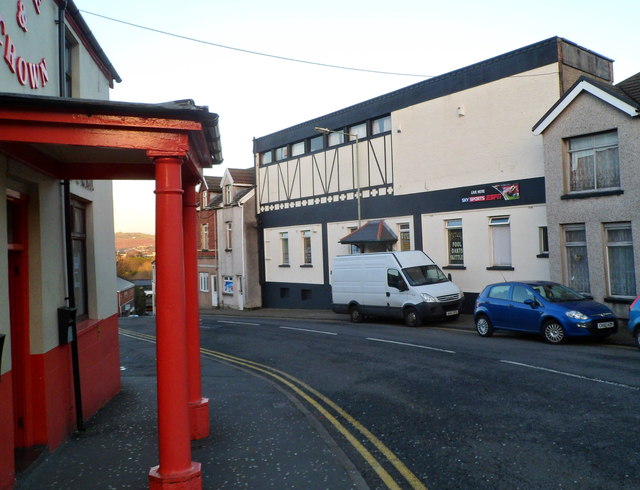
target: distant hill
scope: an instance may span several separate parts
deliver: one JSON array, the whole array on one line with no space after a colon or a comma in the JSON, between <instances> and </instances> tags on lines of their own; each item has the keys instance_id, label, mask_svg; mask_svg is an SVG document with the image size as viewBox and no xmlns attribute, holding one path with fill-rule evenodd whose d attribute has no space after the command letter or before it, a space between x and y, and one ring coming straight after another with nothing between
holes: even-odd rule
<instances>
[{"instance_id":1,"label":"distant hill","mask_svg":"<svg viewBox=\"0 0 640 490\"><path fill-rule=\"evenodd\" d=\"M128 232L115 232L115 242L116 250L149 249L155 249L155 237L156 236L142 233Z\"/></svg>"}]
</instances>

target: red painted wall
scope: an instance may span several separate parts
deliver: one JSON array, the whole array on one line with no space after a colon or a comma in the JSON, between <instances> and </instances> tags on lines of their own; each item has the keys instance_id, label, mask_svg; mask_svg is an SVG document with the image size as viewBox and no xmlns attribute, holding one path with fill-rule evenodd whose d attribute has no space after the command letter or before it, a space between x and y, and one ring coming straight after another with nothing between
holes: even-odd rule
<instances>
[{"instance_id":1,"label":"red painted wall","mask_svg":"<svg viewBox=\"0 0 640 490\"><path fill-rule=\"evenodd\" d=\"M44 354L31 356L30 405L27 409L28 429L28 444L46 444L51 452L61 444L75 428L76 419L70 345L56 347ZM120 391L120 367L118 333L118 317L115 315L101 321L89 320L78 325L78 341L83 403L83 416L86 421ZM14 463L13 405L12 380L11 371L0 378L0 490L12 488L15 474Z\"/></svg>"},{"instance_id":2,"label":"red painted wall","mask_svg":"<svg viewBox=\"0 0 640 490\"><path fill-rule=\"evenodd\" d=\"M0 490L13 488L13 484L15 475L14 462L13 408L12 393L12 382L11 371L0 376ZM3 349L7 349L6 345Z\"/></svg>"}]
</instances>

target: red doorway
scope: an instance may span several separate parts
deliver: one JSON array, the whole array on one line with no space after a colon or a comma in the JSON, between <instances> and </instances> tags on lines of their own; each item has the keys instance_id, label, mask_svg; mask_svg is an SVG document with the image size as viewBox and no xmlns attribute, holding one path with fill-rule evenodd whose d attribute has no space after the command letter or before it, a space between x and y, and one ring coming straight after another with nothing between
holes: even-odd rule
<instances>
[{"instance_id":1,"label":"red doorway","mask_svg":"<svg viewBox=\"0 0 640 490\"><path fill-rule=\"evenodd\" d=\"M34 438L33 415L30 401L33 397L31 378L29 319L28 242L28 215L27 211L28 201L27 197L15 191L7 190L8 276L10 316L13 414L14 440L16 471L23 469L40 451L31 449L35 442Z\"/></svg>"}]
</instances>

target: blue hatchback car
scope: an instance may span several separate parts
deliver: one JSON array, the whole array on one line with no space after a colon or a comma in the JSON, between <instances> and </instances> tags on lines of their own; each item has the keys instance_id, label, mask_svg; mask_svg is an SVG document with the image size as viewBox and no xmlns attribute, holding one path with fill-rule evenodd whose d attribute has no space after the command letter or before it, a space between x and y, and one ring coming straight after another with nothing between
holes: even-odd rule
<instances>
[{"instance_id":1,"label":"blue hatchback car","mask_svg":"<svg viewBox=\"0 0 640 490\"><path fill-rule=\"evenodd\" d=\"M635 339L636 340L636 344L640 349L640 296L633 301L629 308L628 330Z\"/></svg>"},{"instance_id":2,"label":"blue hatchback car","mask_svg":"<svg viewBox=\"0 0 640 490\"><path fill-rule=\"evenodd\" d=\"M490 337L496 329L530 332L540 334L548 343L557 344L563 342L567 336L595 336L604 337L617 332L617 319L609 308L561 284L547 281L499 282L487 286L476 300L474 314L475 323L478 334L484 337Z\"/></svg>"}]
</instances>

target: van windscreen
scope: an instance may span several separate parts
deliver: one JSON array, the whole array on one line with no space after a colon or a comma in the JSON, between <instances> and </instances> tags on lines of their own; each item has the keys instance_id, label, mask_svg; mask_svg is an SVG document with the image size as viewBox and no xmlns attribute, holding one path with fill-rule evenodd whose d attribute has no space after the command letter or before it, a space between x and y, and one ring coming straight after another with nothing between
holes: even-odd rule
<instances>
[{"instance_id":1,"label":"van windscreen","mask_svg":"<svg viewBox=\"0 0 640 490\"><path fill-rule=\"evenodd\" d=\"M445 282L449 280L444 274L437 265L423 265L421 266L411 267L403 269L403 271L408 281L411 286L419 286Z\"/></svg>"}]
</instances>

